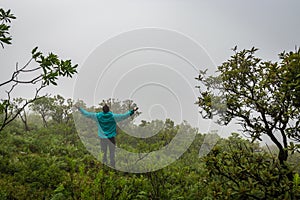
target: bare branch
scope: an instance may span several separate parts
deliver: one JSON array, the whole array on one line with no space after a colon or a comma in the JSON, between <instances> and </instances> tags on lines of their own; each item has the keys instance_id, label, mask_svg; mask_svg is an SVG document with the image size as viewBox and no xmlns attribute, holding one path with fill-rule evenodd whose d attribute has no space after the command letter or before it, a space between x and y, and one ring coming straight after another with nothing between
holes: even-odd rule
<instances>
[{"instance_id":1,"label":"bare branch","mask_svg":"<svg viewBox=\"0 0 300 200\"><path fill-rule=\"evenodd\" d=\"M44 84L40 84L42 85L38 88L37 88L33 99L26 101L25 104L20 107L21 108L16 109L16 113L12 113L12 111L11 111L9 116L8 112L9 113L8 109L10 105L11 104L7 104L5 108L5 114L4 119L2 125L1 123L0 131L2 131L5 126L11 122L16 119L16 118L25 108L26 107L30 104L39 99L47 95L39 96L38 97L39 92L46 86ZM12 91L11 89L8 93L8 98L9 102L11 98L10 96L10 92Z\"/></svg>"}]
</instances>

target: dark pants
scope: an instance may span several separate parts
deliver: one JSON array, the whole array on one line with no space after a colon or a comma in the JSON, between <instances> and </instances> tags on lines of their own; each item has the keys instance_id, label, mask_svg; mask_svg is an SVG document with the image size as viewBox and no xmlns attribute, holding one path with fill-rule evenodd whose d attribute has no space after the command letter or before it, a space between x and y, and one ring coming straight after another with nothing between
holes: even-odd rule
<instances>
[{"instance_id":1,"label":"dark pants","mask_svg":"<svg viewBox=\"0 0 300 200\"><path fill-rule=\"evenodd\" d=\"M103 163L107 164L107 150L109 147L110 161L110 165L113 167L115 167L115 143L116 145L115 137L111 137L113 138L101 138L100 140L101 150L103 153Z\"/></svg>"}]
</instances>

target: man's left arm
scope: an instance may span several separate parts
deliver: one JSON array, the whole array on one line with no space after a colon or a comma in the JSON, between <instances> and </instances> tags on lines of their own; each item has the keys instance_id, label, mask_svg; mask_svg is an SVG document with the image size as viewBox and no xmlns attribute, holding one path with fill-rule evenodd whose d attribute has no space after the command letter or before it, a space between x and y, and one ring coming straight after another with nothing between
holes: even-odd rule
<instances>
[{"instance_id":1,"label":"man's left arm","mask_svg":"<svg viewBox=\"0 0 300 200\"><path fill-rule=\"evenodd\" d=\"M138 110L137 106L135 109L134 107L134 109L127 112L123 114L113 114L113 116L116 122L119 122L126 119L130 116L134 114L136 110Z\"/></svg>"}]
</instances>

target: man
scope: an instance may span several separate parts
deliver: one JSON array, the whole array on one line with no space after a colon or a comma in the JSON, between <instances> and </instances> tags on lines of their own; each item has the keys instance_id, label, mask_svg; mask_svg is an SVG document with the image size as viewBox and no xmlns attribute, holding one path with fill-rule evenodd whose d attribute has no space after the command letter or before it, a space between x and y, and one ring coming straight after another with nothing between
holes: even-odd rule
<instances>
[{"instance_id":1,"label":"man","mask_svg":"<svg viewBox=\"0 0 300 200\"><path fill-rule=\"evenodd\" d=\"M100 138L101 151L103 152L103 163L107 163L107 149L109 149L110 153L110 165L115 168L115 146L116 142L115 138L117 133L116 130L117 127L115 123L124 120L130 116L134 114L134 112L138 110L138 108L137 107L123 114L116 114L112 112L110 112L109 106L105 104L102 108L103 112L89 112L77 106L76 107L83 115L96 121L98 126L98 135Z\"/></svg>"}]
</instances>

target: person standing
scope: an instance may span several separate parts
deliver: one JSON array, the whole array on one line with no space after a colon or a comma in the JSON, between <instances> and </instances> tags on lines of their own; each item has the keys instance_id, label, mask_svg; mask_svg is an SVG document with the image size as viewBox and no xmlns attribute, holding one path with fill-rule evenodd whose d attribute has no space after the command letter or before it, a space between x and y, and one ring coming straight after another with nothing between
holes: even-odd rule
<instances>
[{"instance_id":1,"label":"person standing","mask_svg":"<svg viewBox=\"0 0 300 200\"><path fill-rule=\"evenodd\" d=\"M133 109L128 111L128 112L121 114L116 114L110 111L109 105L105 104L102 108L102 112L89 112L80 107L76 106L76 107L84 116L92 119L96 121L98 126L98 135L100 138L100 142L101 150L103 154L103 163L107 164L107 151L109 148L110 158L110 165L111 167L115 167L115 148L116 140L115 138L117 134L117 122L124 120L130 116L134 114L134 112L138 110L137 106Z\"/></svg>"}]
</instances>

